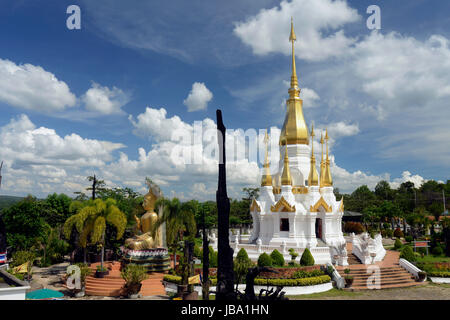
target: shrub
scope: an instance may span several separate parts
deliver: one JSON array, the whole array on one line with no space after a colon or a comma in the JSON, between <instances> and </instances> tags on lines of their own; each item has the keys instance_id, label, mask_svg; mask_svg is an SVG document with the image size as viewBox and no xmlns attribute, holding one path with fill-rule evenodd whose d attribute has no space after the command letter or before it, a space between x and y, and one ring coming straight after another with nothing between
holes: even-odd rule
<instances>
[{"instance_id":1,"label":"shrub","mask_svg":"<svg viewBox=\"0 0 450 320\"><path fill-rule=\"evenodd\" d=\"M446 271L430 271L432 272L427 272L428 276L435 277L450 278L450 272Z\"/></svg>"},{"instance_id":2,"label":"shrub","mask_svg":"<svg viewBox=\"0 0 450 320\"><path fill-rule=\"evenodd\" d=\"M139 284L144 280L148 278L147 270L145 266L133 264L128 264L121 272L121 276L125 281L128 285L131 284Z\"/></svg>"},{"instance_id":3,"label":"shrub","mask_svg":"<svg viewBox=\"0 0 450 320\"><path fill-rule=\"evenodd\" d=\"M202 254L203 250L199 247L201 246L195 245L194 248L193 252L193 256L198 258L201 259L202 259L203 255Z\"/></svg>"},{"instance_id":4,"label":"shrub","mask_svg":"<svg viewBox=\"0 0 450 320\"><path fill-rule=\"evenodd\" d=\"M398 250L399 249L403 246L403 244L400 239L397 238L395 241L394 245L394 249Z\"/></svg>"},{"instance_id":5,"label":"shrub","mask_svg":"<svg viewBox=\"0 0 450 320\"><path fill-rule=\"evenodd\" d=\"M297 279L315 277L319 276L324 275L324 272L322 270L318 269L318 270L307 271L299 270L294 273L292 277L293 279Z\"/></svg>"},{"instance_id":6,"label":"shrub","mask_svg":"<svg viewBox=\"0 0 450 320\"><path fill-rule=\"evenodd\" d=\"M432 254L436 256L440 256L442 255L444 251L443 251L442 247L438 246L434 247L432 250Z\"/></svg>"},{"instance_id":7,"label":"shrub","mask_svg":"<svg viewBox=\"0 0 450 320\"><path fill-rule=\"evenodd\" d=\"M321 275L321 276L305 278L297 279L265 279L259 278L255 279L255 285L260 285L281 286L308 286L321 284L330 282L331 280L330 276L326 275Z\"/></svg>"},{"instance_id":8,"label":"shrub","mask_svg":"<svg viewBox=\"0 0 450 320\"><path fill-rule=\"evenodd\" d=\"M413 237L408 235L409 236L405 236L405 240L410 243L413 241Z\"/></svg>"},{"instance_id":9,"label":"shrub","mask_svg":"<svg viewBox=\"0 0 450 320\"><path fill-rule=\"evenodd\" d=\"M211 247L213 246L209 246L209 267L214 268L216 268L218 265L218 252L214 251L215 250Z\"/></svg>"},{"instance_id":10,"label":"shrub","mask_svg":"<svg viewBox=\"0 0 450 320\"><path fill-rule=\"evenodd\" d=\"M270 256L272 260L273 264L273 266L280 266L280 267L284 266L285 262L283 255L276 249L274 249L271 254Z\"/></svg>"},{"instance_id":11,"label":"shrub","mask_svg":"<svg viewBox=\"0 0 450 320\"><path fill-rule=\"evenodd\" d=\"M344 232L348 232L349 233L354 232L355 234L359 234L363 232L364 232L364 228L362 224L358 222L355 222L349 221L345 223L344 228Z\"/></svg>"},{"instance_id":12,"label":"shrub","mask_svg":"<svg viewBox=\"0 0 450 320\"><path fill-rule=\"evenodd\" d=\"M386 230L386 236L390 238L392 238L394 233L395 232L391 229L387 229L389 230Z\"/></svg>"},{"instance_id":13,"label":"shrub","mask_svg":"<svg viewBox=\"0 0 450 320\"><path fill-rule=\"evenodd\" d=\"M311 266L315 264L314 258L313 257L309 249L307 248L306 247L301 257L300 261L300 265L303 266Z\"/></svg>"},{"instance_id":14,"label":"shrub","mask_svg":"<svg viewBox=\"0 0 450 320\"><path fill-rule=\"evenodd\" d=\"M36 256L34 252L30 251L17 251L13 253L12 257L11 266L14 267L19 266L23 264L28 262L29 263L32 265L34 262L36 258Z\"/></svg>"},{"instance_id":15,"label":"shrub","mask_svg":"<svg viewBox=\"0 0 450 320\"><path fill-rule=\"evenodd\" d=\"M400 228L396 228L393 235L395 236L393 237L400 238L404 237L404 235Z\"/></svg>"},{"instance_id":16,"label":"shrub","mask_svg":"<svg viewBox=\"0 0 450 320\"><path fill-rule=\"evenodd\" d=\"M293 268L295 267L299 267L300 265L300 264L292 260L288 262L288 266Z\"/></svg>"},{"instance_id":17,"label":"shrub","mask_svg":"<svg viewBox=\"0 0 450 320\"><path fill-rule=\"evenodd\" d=\"M263 253L259 256L258 261L258 266L261 267L271 267L273 263L272 259L267 253Z\"/></svg>"},{"instance_id":18,"label":"shrub","mask_svg":"<svg viewBox=\"0 0 450 320\"><path fill-rule=\"evenodd\" d=\"M296 249L290 248L288 251L291 257L291 260L294 261L295 261L295 260L298 256L299 254L294 250Z\"/></svg>"},{"instance_id":19,"label":"shrub","mask_svg":"<svg viewBox=\"0 0 450 320\"><path fill-rule=\"evenodd\" d=\"M252 267L253 265L252 261L249 258L247 253L244 248L241 248L237 255L235 260L234 261L234 271L236 276L236 280L240 283L244 278L248 272L248 269Z\"/></svg>"},{"instance_id":20,"label":"shrub","mask_svg":"<svg viewBox=\"0 0 450 320\"><path fill-rule=\"evenodd\" d=\"M164 281L173 283L177 284L181 284L182 282L182 278L181 276L171 275L165 275L163 278Z\"/></svg>"},{"instance_id":21,"label":"shrub","mask_svg":"<svg viewBox=\"0 0 450 320\"><path fill-rule=\"evenodd\" d=\"M409 262L413 262L416 261L416 257L414 253L412 248L409 246L404 246L401 250L400 254L400 258L402 258L408 260Z\"/></svg>"}]
</instances>

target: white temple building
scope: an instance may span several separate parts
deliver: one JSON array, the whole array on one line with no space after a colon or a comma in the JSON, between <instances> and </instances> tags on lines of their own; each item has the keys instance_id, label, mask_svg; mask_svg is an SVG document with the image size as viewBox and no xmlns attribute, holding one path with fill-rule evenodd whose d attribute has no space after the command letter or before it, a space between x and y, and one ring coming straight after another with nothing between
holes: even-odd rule
<instances>
[{"instance_id":1,"label":"white temple building","mask_svg":"<svg viewBox=\"0 0 450 320\"><path fill-rule=\"evenodd\" d=\"M309 248L317 264L330 262L342 265L347 265L347 252L345 248L345 240L342 231L342 219L344 208L343 199L337 200L333 192L333 184L330 168L330 162L328 152L328 131L321 138L322 151L319 171L317 171L313 145L314 130L309 131L303 115L302 102L296 71L294 47L295 35L292 24L290 39L292 43L292 73L287 103L287 111L279 142L280 158L278 173L271 175L267 146L268 137L266 132L266 157L261 180L260 196L253 200L250 211L253 219L253 228L252 233L248 241L239 241L239 237L231 239L235 255L241 247L246 249L250 257L254 260L263 252L271 253L275 248L282 253L286 259L290 259L288 251L291 247L301 255L305 248Z\"/></svg>"}]
</instances>

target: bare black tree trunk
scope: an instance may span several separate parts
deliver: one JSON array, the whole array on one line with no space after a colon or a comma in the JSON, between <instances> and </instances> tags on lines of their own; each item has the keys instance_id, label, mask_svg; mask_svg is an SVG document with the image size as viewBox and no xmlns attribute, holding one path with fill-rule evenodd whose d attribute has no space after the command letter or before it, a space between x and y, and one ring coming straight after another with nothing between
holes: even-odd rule
<instances>
[{"instance_id":1,"label":"bare black tree trunk","mask_svg":"<svg viewBox=\"0 0 450 320\"><path fill-rule=\"evenodd\" d=\"M219 152L219 174L218 189L216 193L216 199L218 211L218 275L216 300L235 300L236 296L234 289L233 253L233 251L229 244L229 222L230 202L227 196L226 183L226 165L225 142L225 135L226 129L223 123L221 110L216 110L217 121Z\"/></svg>"},{"instance_id":2,"label":"bare black tree trunk","mask_svg":"<svg viewBox=\"0 0 450 320\"><path fill-rule=\"evenodd\" d=\"M205 211L203 208L203 263L203 279L202 288L203 286L202 296L203 300L209 300L209 243L206 226Z\"/></svg>"}]
</instances>

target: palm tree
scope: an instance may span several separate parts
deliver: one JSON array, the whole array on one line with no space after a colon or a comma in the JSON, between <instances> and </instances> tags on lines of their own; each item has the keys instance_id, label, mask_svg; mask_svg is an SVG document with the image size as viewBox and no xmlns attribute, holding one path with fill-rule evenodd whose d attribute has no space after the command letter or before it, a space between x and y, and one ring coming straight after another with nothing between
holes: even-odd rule
<instances>
[{"instance_id":1,"label":"palm tree","mask_svg":"<svg viewBox=\"0 0 450 320\"><path fill-rule=\"evenodd\" d=\"M114 199L108 198L105 202L102 199L90 200L83 203L75 201L72 207L77 213L68 218L64 225L64 234L66 238L70 238L70 235L74 226L80 235L79 239L79 243L85 250L89 239L91 244L100 244L102 249L101 258L101 269L103 270L106 223L112 224L117 230L117 240L123 236L127 223L127 219L125 214L119 210Z\"/></svg>"},{"instance_id":2,"label":"palm tree","mask_svg":"<svg viewBox=\"0 0 450 320\"><path fill-rule=\"evenodd\" d=\"M155 207L158 212L161 207L162 209L162 213L157 222L153 227L152 233L155 234L160 226L164 223L166 223L166 237L167 243L174 253L174 268L176 265L176 250L179 242L185 237L187 238L185 246L185 258L186 256L187 243L192 242L196 232L195 213L197 209L196 203L191 201L189 202L181 203L176 197L171 200L163 198L161 198L156 201Z\"/></svg>"}]
</instances>

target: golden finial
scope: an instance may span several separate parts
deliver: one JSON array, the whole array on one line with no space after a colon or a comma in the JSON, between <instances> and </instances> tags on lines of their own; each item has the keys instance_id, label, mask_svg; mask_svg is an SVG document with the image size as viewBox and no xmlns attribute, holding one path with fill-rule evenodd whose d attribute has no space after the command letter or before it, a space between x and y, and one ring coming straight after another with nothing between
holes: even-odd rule
<instances>
[{"instance_id":1,"label":"golden finial","mask_svg":"<svg viewBox=\"0 0 450 320\"><path fill-rule=\"evenodd\" d=\"M308 179L308 186L317 186L319 182L318 173L317 173L315 157L314 152L314 138L315 134L314 133L314 128L312 124L311 131L311 152L310 173Z\"/></svg>"},{"instance_id":2,"label":"golden finial","mask_svg":"<svg viewBox=\"0 0 450 320\"><path fill-rule=\"evenodd\" d=\"M333 182L331 174L330 165L329 155L328 148L328 141L329 139L328 134L326 129L325 142L326 140L326 161L325 159L324 164L325 170L323 179L323 186L328 187L332 186Z\"/></svg>"},{"instance_id":3,"label":"golden finial","mask_svg":"<svg viewBox=\"0 0 450 320\"><path fill-rule=\"evenodd\" d=\"M288 153L287 146L285 147L284 166L281 179L281 185L292 185L292 181L290 172L289 163Z\"/></svg>"},{"instance_id":4,"label":"golden finial","mask_svg":"<svg viewBox=\"0 0 450 320\"><path fill-rule=\"evenodd\" d=\"M321 154L320 171L320 187L324 186L323 185L325 171L324 152L324 144L323 131L321 131L321 137L320 141L321 145Z\"/></svg>"},{"instance_id":5,"label":"golden finial","mask_svg":"<svg viewBox=\"0 0 450 320\"><path fill-rule=\"evenodd\" d=\"M281 133L279 143L280 145L293 144L309 144L308 129L304 117L302 107L302 101L300 98L300 92L301 90L298 85L298 80L296 71L295 56L294 43L296 39L293 23L293 19L291 17L291 31L289 41L292 42L292 72L291 76L290 87L288 91L289 95L289 99L287 101L287 112Z\"/></svg>"},{"instance_id":6,"label":"golden finial","mask_svg":"<svg viewBox=\"0 0 450 320\"><path fill-rule=\"evenodd\" d=\"M267 130L266 131L264 140L266 148L265 153L265 162L263 166L264 170L263 176L262 177L261 186L272 186L272 179L270 171L270 167L268 155L268 148L269 136Z\"/></svg>"}]
</instances>

